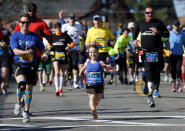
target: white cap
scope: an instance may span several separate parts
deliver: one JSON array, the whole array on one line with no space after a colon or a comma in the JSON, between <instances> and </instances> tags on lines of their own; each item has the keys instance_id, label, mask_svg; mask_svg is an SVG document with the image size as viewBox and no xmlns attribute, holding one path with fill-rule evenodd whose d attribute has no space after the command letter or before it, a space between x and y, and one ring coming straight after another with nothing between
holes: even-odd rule
<instances>
[{"instance_id":1,"label":"white cap","mask_svg":"<svg viewBox=\"0 0 185 131\"><path fill-rule=\"evenodd\" d=\"M128 24L128 28L134 28L134 22L129 22Z\"/></svg>"}]
</instances>

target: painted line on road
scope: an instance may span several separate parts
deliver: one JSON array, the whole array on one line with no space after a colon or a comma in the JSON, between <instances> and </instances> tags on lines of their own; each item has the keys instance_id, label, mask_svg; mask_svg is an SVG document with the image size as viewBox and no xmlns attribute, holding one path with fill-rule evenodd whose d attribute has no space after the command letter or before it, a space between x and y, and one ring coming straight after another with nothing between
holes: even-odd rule
<instances>
[{"instance_id":1,"label":"painted line on road","mask_svg":"<svg viewBox=\"0 0 185 131\"><path fill-rule=\"evenodd\" d=\"M3 130L5 130L5 127L10 127L6 129L10 129L18 130L23 129L39 129L46 128L44 129L51 128L62 128L85 127L92 127L96 126L101 127L110 126L114 127L125 126L164 126L162 127L171 126L185 126L185 124L175 124L158 123L138 122L124 121L111 120L117 118L126 118L124 119L129 118L133 119L136 118L140 118L142 121L142 118L152 118L150 119L157 118L164 119L166 118L177 119L177 118L181 120L181 119L185 119L185 116L98 116L102 119L93 120L90 116L79 116L81 117L75 116L77 117L31 117L31 121L34 120L59 120L74 121L78 121L83 122L81 121L88 122L93 122L100 123L104 123L104 125L79 125L61 126L55 127L57 126L45 126L43 127L39 126L27 125L9 124L0 124L0 127L4 127ZM14 118L1 118L0 121L15 120L22 120L22 117L18 117ZM13 128L10 128L11 127Z\"/></svg>"},{"instance_id":2,"label":"painted line on road","mask_svg":"<svg viewBox=\"0 0 185 131\"><path fill-rule=\"evenodd\" d=\"M18 128L14 128L15 123L14 125L13 123L13 127L11 124L5 124L4 127L7 126L8 126L8 128L0 129L0 131L12 130L16 131L14 130L23 130L38 129L55 129L74 128L89 127L156 127L154 126L160 127L158 126L163 127L169 127L169 126L173 127L171 126L176 127L184 127L185 125L185 124L183 125L178 124L174 125L165 125L165 126L161 124L155 125L114 125L116 124L110 125L111 124L107 125L77 125L61 126L39 126L25 127L22 125L16 125L20 127L21 128L16 127ZM2 125L4 124L0 124L0 128L1 126Z\"/></svg>"},{"instance_id":3,"label":"painted line on road","mask_svg":"<svg viewBox=\"0 0 185 131\"><path fill-rule=\"evenodd\" d=\"M142 79L141 77L138 82L136 84L136 92L141 96L146 96L141 89L141 84L143 80Z\"/></svg>"}]
</instances>

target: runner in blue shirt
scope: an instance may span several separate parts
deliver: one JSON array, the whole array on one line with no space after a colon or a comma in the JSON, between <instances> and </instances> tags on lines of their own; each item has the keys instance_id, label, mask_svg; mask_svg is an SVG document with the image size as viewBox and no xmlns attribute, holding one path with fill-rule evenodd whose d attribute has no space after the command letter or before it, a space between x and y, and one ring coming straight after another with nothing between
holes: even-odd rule
<instances>
[{"instance_id":1,"label":"runner in blue shirt","mask_svg":"<svg viewBox=\"0 0 185 131\"><path fill-rule=\"evenodd\" d=\"M89 98L89 106L91 110L91 113L94 119L98 118L97 117L96 106L98 106L99 103L102 97L102 96L104 89L104 84L103 73L105 69L106 71L106 65L103 61L99 61L98 58L98 48L95 46L90 46L88 49L89 54L90 58L89 60L88 58L84 65L80 71L79 75L83 75L82 74L86 69L86 88Z\"/></svg>"},{"instance_id":2,"label":"runner in blue shirt","mask_svg":"<svg viewBox=\"0 0 185 131\"><path fill-rule=\"evenodd\" d=\"M17 93L17 101L15 105L14 114L18 116L21 112L21 107L20 102L21 104L21 98L25 92L25 99L24 97L25 103L25 108L22 114L23 114L23 122L28 123L26 122L30 122L29 111L30 105L32 98L32 90L34 85L36 85L37 77L37 69L35 68L36 64L36 50L38 49L42 51L44 50L44 46L40 38L37 34L33 33L28 30L30 23L31 20L29 15L27 14L21 14L19 18L20 25L21 29L20 31L13 34L12 35L10 39L11 48L15 54L14 58L17 65L18 66L15 73L15 78L17 82L18 86ZM41 58L41 59L45 60L46 58L44 54Z\"/></svg>"},{"instance_id":3,"label":"runner in blue shirt","mask_svg":"<svg viewBox=\"0 0 185 131\"><path fill-rule=\"evenodd\" d=\"M182 73L181 68L183 55L184 51L183 48L183 44L185 47L185 34L181 31L180 27L180 23L178 21L174 21L173 25L173 29L170 33L169 41L170 45L170 49L172 53L170 56L170 70L173 81L172 85L173 87L171 91L174 92L176 92L176 88L180 93L182 91L181 84L180 85L181 81L181 77ZM176 77L177 79L178 84L176 87Z\"/></svg>"}]
</instances>

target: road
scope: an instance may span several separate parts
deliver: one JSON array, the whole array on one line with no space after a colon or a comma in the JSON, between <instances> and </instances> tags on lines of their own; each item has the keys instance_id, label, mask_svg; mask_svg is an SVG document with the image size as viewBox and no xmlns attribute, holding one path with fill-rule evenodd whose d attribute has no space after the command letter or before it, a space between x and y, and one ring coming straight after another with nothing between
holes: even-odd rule
<instances>
[{"instance_id":1,"label":"road","mask_svg":"<svg viewBox=\"0 0 185 131\"><path fill-rule=\"evenodd\" d=\"M69 131L126 131L171 131L185 131L185 92L178 92L174 93L170 92L170 84L161 80L160 92L162 97L160 98L155 98L156 108L149 108L147 105L147 101L146 97L142 92L143 87L143 83L140 79L137 86L136 91L133 90L133 85L121 85L119 82L115 85L110 86L106 85L105 92L105 97L97 108L98 114L98 119L94 120L91 116L89 107L88 106L88 97L86 92L84 88L80 89L76 89L69 91L67 87L64 87L64 97L56 97L54 93L55 89L54 86L47 86L45 92L40 92L38 84L34 89L31 109L32 114L31 118L31 122L27 124L23 124L22 120L22 116L14 116L13 111L15 103L16 93L16 83L13 81L10 82L10 86L8 89L8 93L6 96L1 94L0 97L0 131L11 130L26 130L34 131L32 130L47 131L58 131L62 130Z\"/></svg>"}]
</instances>

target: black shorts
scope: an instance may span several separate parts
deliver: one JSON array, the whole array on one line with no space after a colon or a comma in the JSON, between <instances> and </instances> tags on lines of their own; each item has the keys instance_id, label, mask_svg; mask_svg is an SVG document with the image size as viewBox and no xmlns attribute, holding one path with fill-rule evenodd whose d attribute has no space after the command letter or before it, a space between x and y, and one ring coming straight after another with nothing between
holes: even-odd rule
<instances>
[{"instance_id":1,"label":"black shorts","mask_svg":"<svg viewBox=\"0 0 185 131\"><path fill-rule=\"evenodd\" d=\"M24 75L26 77L26 81L27 83L32 85L36 85L37 79L37 71L35 69L27 68L17 67L16 71L15 72L15 77L19 76L20 75Z\"/></svg>"},{"instance_id":2,"label":"black shorts","mask_svg":"<svg viewBox=\"0 0 185 131\"><path fill-rule=\"evenodd\" d=\"M170 61L170 58L168 57L164 57L164 63L168 63L169 65Z\"/></svg>"},{"instance_id":3,"label":"black shorts","mask_svg":"<svg viewBox=\"0 0 185 131\"><path fill-rule=\"evenodd\" d=\"M68 51L69 62L68 67L69 65L69 68L73 69L78 70L78 65L79 55L78 51L70 51L69 53Z\"/></svg>"},{"instance_id":4,"label":"black shorts","mask_svg":"<svg viewBox=\"0 0 185 131\"><path fill-rule=\"evenodd\" d=\"M104 89L104 85L103 84L93 85L86 84L86 87L87 93L92 93L93 90L95 93L103 93Z\"/></svg>"},{"instance_id":5,"label":"black shorts","mask_svg":"<svg viewBox=\"0 0 185 131\"><path fill-rule=\"evenodd\" d=\"M79 64L84 64L86 61L87 57L85 52L81 52L80 54L79 52Z\"/></svg>"},{"instance_id":6,"label":"black shorts","mask_svg":"<svg viewBox=\"0 0 185 131\"><path fill-rule=\"evenodd\" d=\"M10 61L9 57L2 57L4 58L0 58L0 68L5 67L9 68L10 66Z\"/></svg>"}]
</instances>

